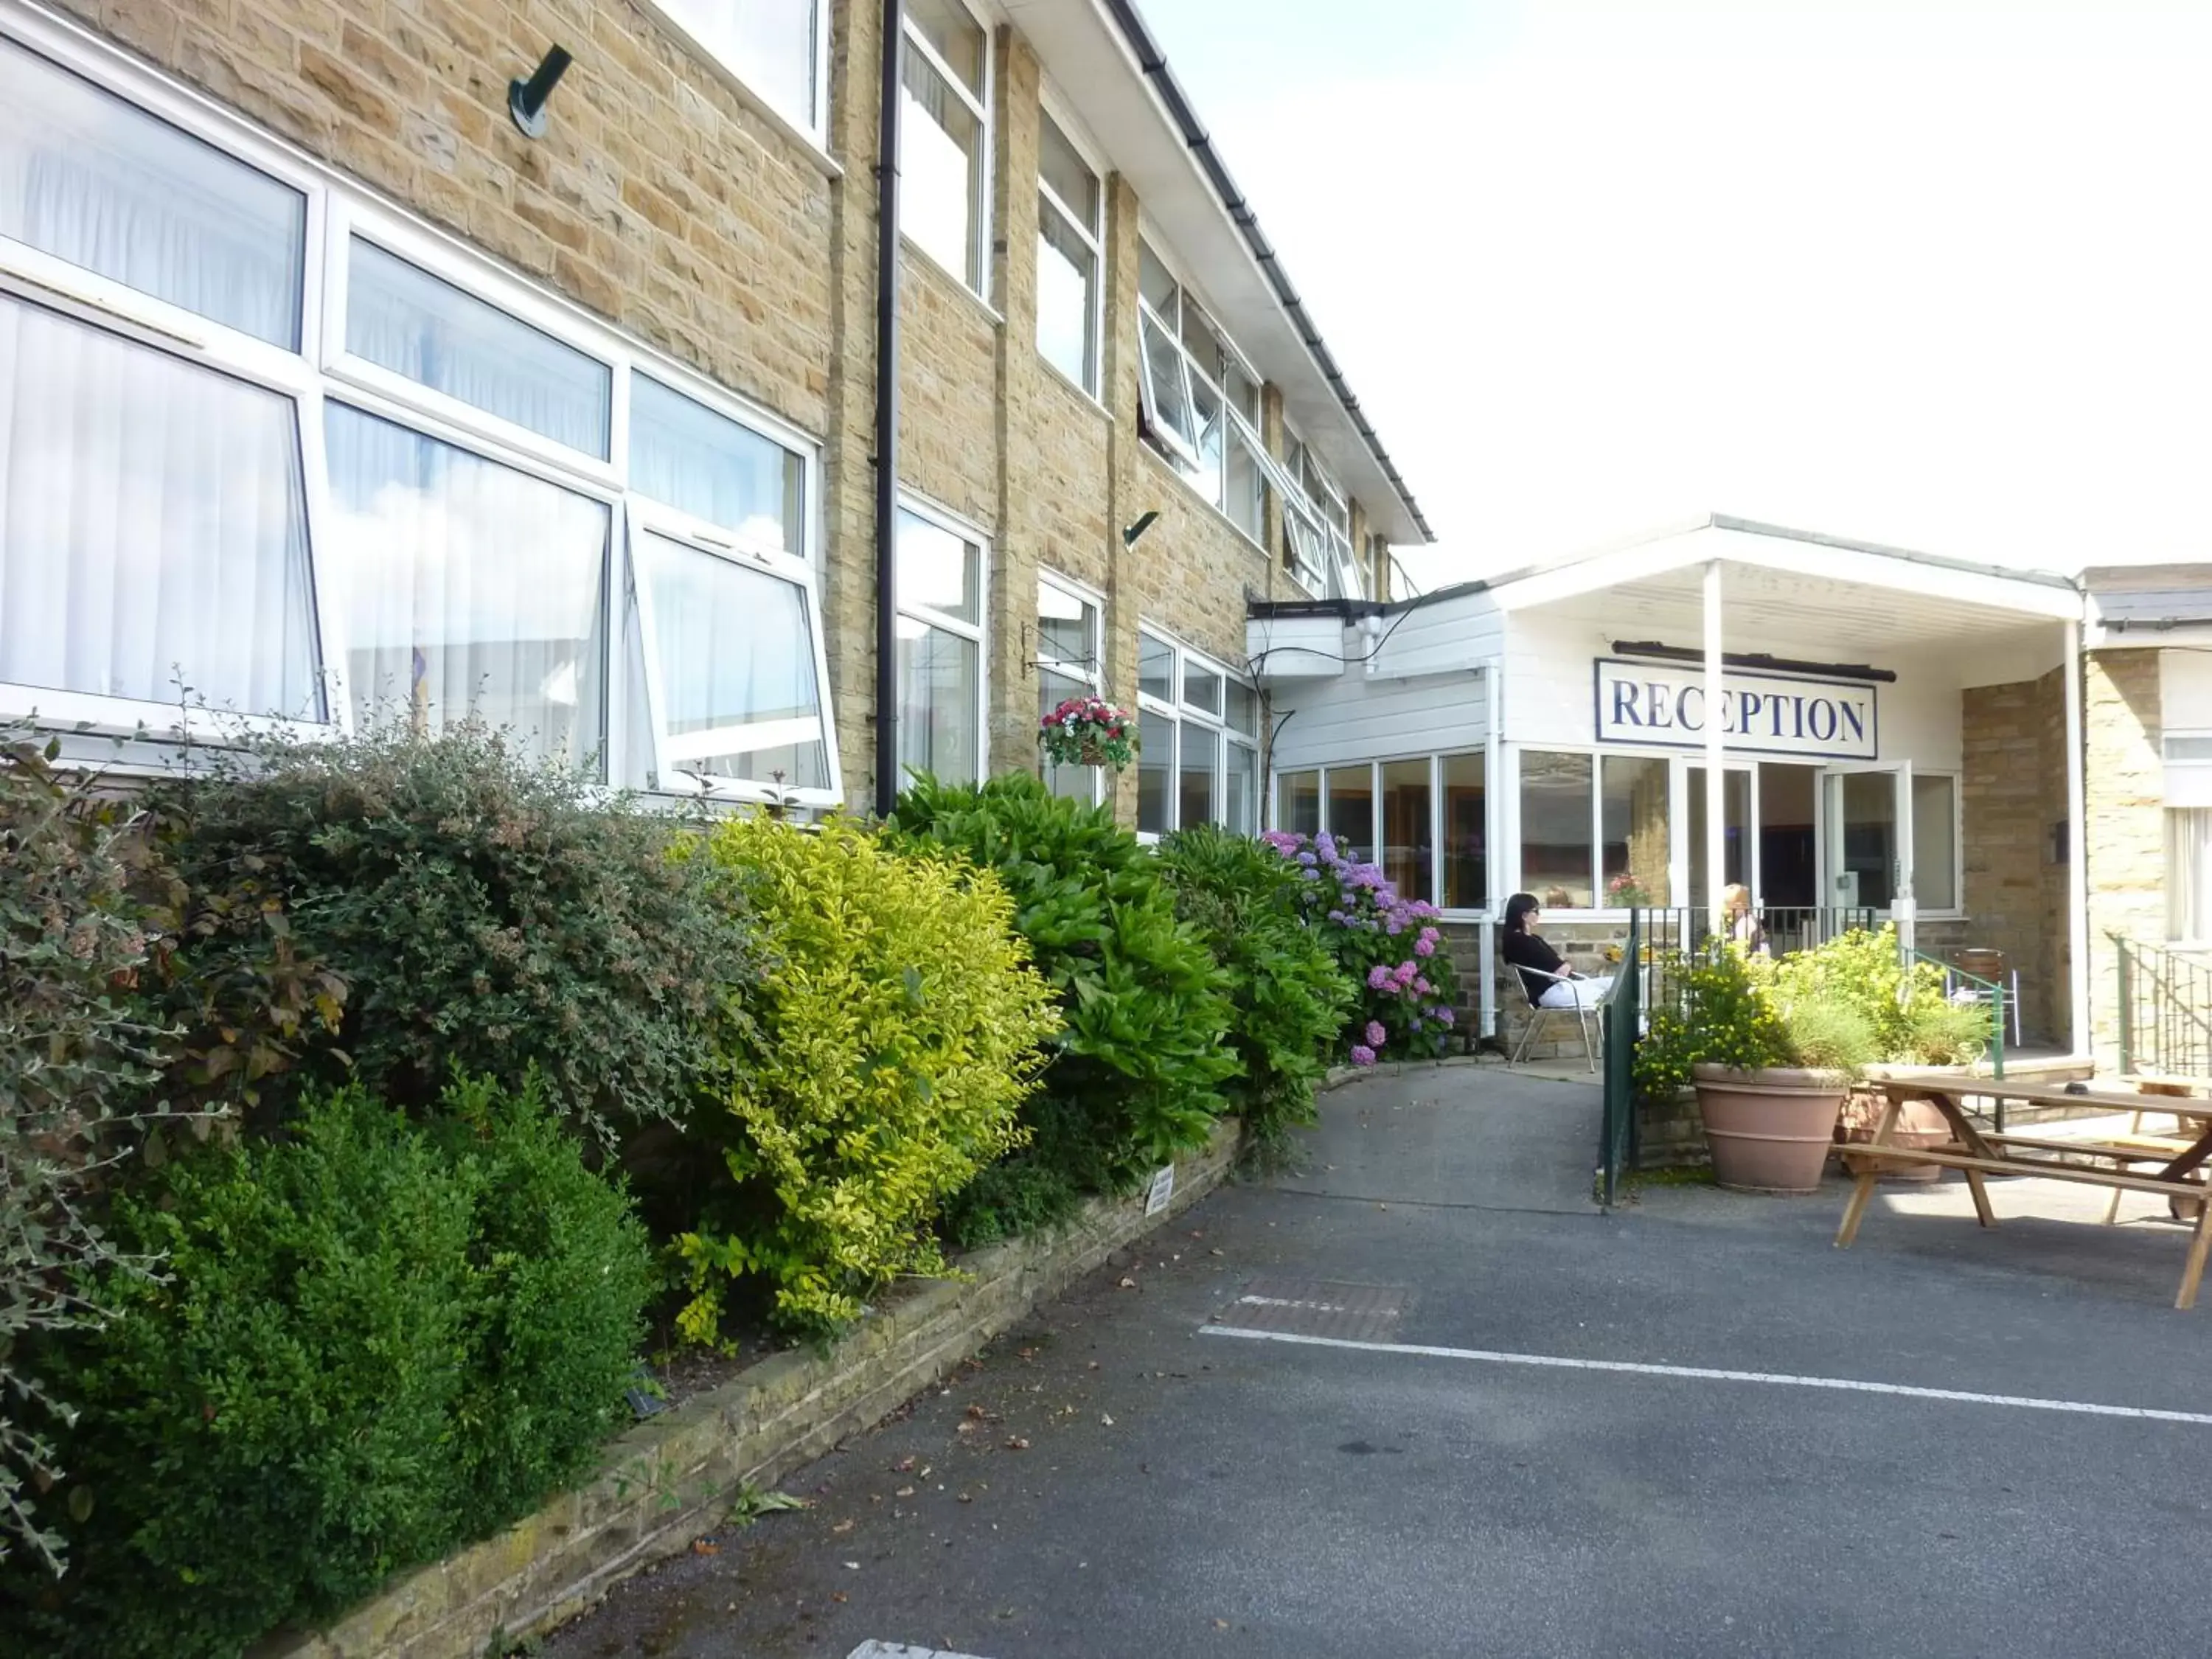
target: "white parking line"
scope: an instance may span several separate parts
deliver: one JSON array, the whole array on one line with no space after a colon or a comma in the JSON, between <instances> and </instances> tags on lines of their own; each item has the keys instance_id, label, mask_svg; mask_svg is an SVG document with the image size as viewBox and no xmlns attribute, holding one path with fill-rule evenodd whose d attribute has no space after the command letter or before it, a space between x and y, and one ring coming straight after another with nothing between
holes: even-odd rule
<instances>
[{"instance_id":1,"label":"white parking line","mask_svg":"<svg viewBox=\"0 0 2212 1659\"><path fill-rule=\"evenodd\" d=\"M943 1650L927 1650L908 1645L889 1644L872 1639L855 1649L847 1659L975 1659L974 1656L959 1655Z\"/></svg>"},{"instance_id":2,"label":"white parking line","mask_svg":"<svg viewBox=\"0 0 2212 1659\"><path fill-rule=\"evenodd\" d=\"M1601 1360L1444 1346L1334 1338L1217 1325L1201 1326L1200 1334L1393 1355L1444 1358L1503 1365L1593 1371L1872 1394L1974 1405L2212 1426L2212 1414L2025 1396L2006 1395L1858 1380L1633 1362Z\"/></svg>"}]
</instances>

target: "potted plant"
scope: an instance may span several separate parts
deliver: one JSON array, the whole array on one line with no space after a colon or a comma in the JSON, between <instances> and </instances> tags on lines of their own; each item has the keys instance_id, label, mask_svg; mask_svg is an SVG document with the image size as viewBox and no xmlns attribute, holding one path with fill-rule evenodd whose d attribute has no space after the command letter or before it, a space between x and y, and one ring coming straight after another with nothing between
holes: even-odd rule
<instances>
[{"instance_id":1,"label":"potted plant","mask_svg":"<svg viewBox=\"0 0 2212 1659\"><path fill-rule=\"evenodd\" d=\"M1055 763L1112 767L1116 772L1126 768L1136 756L1139 746L1133 717L1126 711L1093 695L1067 698L1040 719L1040 741L1048 758Z\"/></svg>"},{"instance_id":2,"label":"potted plant","mask_svg":"<svg viewBox=\"0 0 2212 1659\"><path fill-rule=\"evenodd\" d=\"M1771 994L1771 969L1732 944L1715 943L1689 970L1681 984L1680 1010L1656 1012L1638 1055L1638 1084L1647 1090L1688 1082L1694 1089L1717 1184L1745 1191L1799 1194L1816 1191L1853 1075L1874 1057L1875 1038L1862 1016L1846 1005L1808 1000L1783 1002Z\"/></svg>"},{"instance_id":3,"label":"potted plant","mask_svg":"<svg viewBox=\"0 0 2212 1659\"><path fill-rule=\"evenodd\" d=\"M1606 903L1611 908L1651 908L1651 900L1649 890L1633 872L1624 872L1612 877L1607 884Z\"/></svg>"}]
</instances>

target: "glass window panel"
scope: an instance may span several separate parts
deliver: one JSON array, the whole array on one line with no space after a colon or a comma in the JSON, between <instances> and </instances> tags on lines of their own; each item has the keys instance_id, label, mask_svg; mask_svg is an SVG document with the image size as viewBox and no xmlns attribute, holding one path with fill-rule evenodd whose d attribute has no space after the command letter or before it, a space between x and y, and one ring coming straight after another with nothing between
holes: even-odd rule
<instances>
[{"instance_id":1,"label":"glass window panel","mask_svg":"<svg viewBox=\"0 0 2212 1659\"><path fill-rule=\"evenodd\" d=\"M1224 779L1224 798L1223 823L1232 833L1247 836L1255 835L1259 830L1257 750L1251 746L1233 742L1227 745Z\"/></svg>"},{"instance_id":2,"label":"glass window panel","mask_svg":"<svg viewBox=\"0 0 2212 1659\"><path fill-rule=\"evenodd\" d=\"M605 570L610 514L606 505L379 418L332 404L325 411L331 487L344 586L349 689L359 717L392 714L432 731L470 715L511 731L528 751L573 765L597 764L604 730Z\"/></svg>"},{"instance_id":3,"label":"glass window panel","mask_svg":"<svg viewBox=\"0 0 2212 1659\"><path fill-rule=\"evenodd\" d=\"M1488 902L1486 861L1486 755L1477 752L1444 756L1442 760L1444 907L1455 909L1481 909Z\"/></svg>"},{"instance_id":4,"label":"glass window panel","mask_svg":"<svg viewBox=\"0 0 2212 1659\"><path fill-rule=\"evenodd\" d=\"M1258 722L1258 695L1254 688L1233 680L1227 682L1226 722L1233 731L1246 733L1256 732Z\"/></svg>"},{"instance_id":5,"label":"glass window panel","mask_svg":"<svg viewBox=\"0 0 2212 1659\"><path fill-rule=\"evenodd\" d=\"M2170 809L2166 812L2167 920L2168 936L2172 940L2193 943L2212 940L2212 809Z\"/></svg>"},{"instance_id":6,"label":"glass window panel","mask_svg":"<svg viewBox=\"0 0 2212 1659\"><path fill-rule=\"evenodd\" d=\"M1344 854L1372 862L1376 851L1372 769L1364 765L1352 768L1329 768L1325 770L1328 827Z\"/></svg>"},{"instance_id":7,"label":"glass window panel","mask_svg":"<svg viewBox=\"0 0 2212 1659\"><path fill-rule=\"evenodd\" d=\"M1184 376L1182 357L1156 321L1148 315L1142 319L1140 331L1144 351L1144 367L1150 392L1152 415L1160 428L1188 447L1196 449L1196 433Z\"/></svg>"},{"instance_id":8,"label":"glass window panel","mask_svg":"<svg viewBox=\"0 0 2212 1659\"><path fill-rule=\"evenodd\" d=\"M1832 903L1887 908L1894 900L1899 851L1896 821L1897 775L1887 772L1838 774L1832 781L1836 799L1837 868L1842 878Z\"/></svg>"},{"instance_id":9,"label":"glass window panel","mask_svg":"<svg viewBox=\"0 0 2212 1659\"><path fill-rule=\"evenodd\" d=\"M1950 775L1915 774L1912 782L1913 805L1914 895L1917 906L1923 910L1948 910L1959 905L1954 805L1956 782Z\"/></svg>"},{"instance_id":10,"label":"glass window panel","mask_svg":"<svg viewBox=\"0 0 2212 1659\"><path fill-rule=\"evenodd\" d=\"M898 748L902 771L927 772L941 781L961 785L980 781L979 729L981 684L980 643L908 617L896 618L898 674L900 690Z\"/></svg>"},{"instance_id":11,"label":"glass window panel","mask_svg":"<svg viewBox=\"0 0 2212 1659\"><path fill-rule=\"evenodd\" d=\"M1194 415L1198 425L1196 465L1187 473L1194 489L1207 500L1219 506L1223 495L1224 471L1224 428L1225 417L1219 395L1202 380L1194 377L1191 381Z\"/></svg>"},{"instance_id":12,"label":"glass window panel","mask_svg":"<svg viewBox=\"0 0 2212 1659\"><path fill-rule=\"evenodd\" d=\"M346 347L349 352L409 379L599 459L607 459L612 374L609 367L357 236L351 240L346 299Z\"/></svg>"},{"instance_id":13,"label":"glass window panel","mask_svg":"<svg viewBox=\"0 0 2212 1659\"><path fill-rule=\"evenodd\" d=\"M817 0L655 0L655 3L675 17L704 46L714 53L785 113L810 129L821 125L816 105Z\"/></svg>"},{"instance_id":14,"label":"glass window panel","mask_svg":"<svg viewBox=\"0 0 2212 1659\"><path fill-rule=\"evenodd\" d=\"M1222 735L1212 728L1185 722L1180 729L1179 802L1178 827L1187 828L1220 821L1218 790Z\"/></svg>"},{"instance_id":15,"label":"glass window panel","mask_svg":"<svg viewBox=\"0 0 2212 1659\"><path fill-rule=\"evenodd\" d=\"M1140 693L1171 702L1176 695L1174 678L1175 653L1171 647L1147 635L1140 635L1139 674Z\"/></svg>"},{"instance_id":16,"label":"glass window panel","mask_svg":"<svg viewBox=\"0 0 2212 1659\"><path fill-rule=\"evenodd\" d=\"M1097 253L1079 238L1057 209L1041 198L1037 277L1037 345L1042 355L1078 386L1095 392L1097 386L1096 302Z\"/></svg>"},{"instance_id":17,"label":"glass window panel","mask_svg":"<svg viewBox=\"0 0 2212 1659\"><path fill-rule=\"evenodd\" d=\"M0 38L0 233L80 267L283 348L297 349L305 252L305 198L298 192L8 40Z\"/></svg>"},{"instance_id":18,"label":"glass window panel","mask_svg":"<svg viewBox=\"0 0 2212 1659\"><path fill-rule=\"evenodd\" d=\"M1176 725L1173 719L1147 711L1139 711L1139 799L1138 829L1143 833L1164 834L1174 826L1170 821L1171 781L1175 774Z\"/></svg>"},{"instance_id":19,"label":"glass window panel","mask_svg":"<svg viewBox=\"0 0 2212 1659\"><path fill-rule=\"evenodd\" d=\"M826 789L831 787L807 595L800 585L658 535L646 534L637 540L638 574L652 594L661 707L670 763L678 770L793 787Z\"/></svg>"},{"instance_id":20,"label":"glass window panel","mask_svg":"<svg viewBox=\"0 0 2212 1659\"><path fill-rule=\"evenodd\" d=\"M973 15L957 0L906 0L904 12L908 29L924 39L978 99L982 95L985 33Z\"/></svg>"},{"instance_id":21,"label":"glass window panel","mask_svg":"<svg viewBox=\"0 0 2212 1659\"><path fill-rule=\"evenodd\" d=\"M1245 420L1256 429L1261 421L1259 385L1233 362L1227 368L1225 387L1230 401Z\"/></svg>"},{"instance_id":22,"label":"glass window panel","mask_svg":"<svg viewBox=\"0 0 2212 1659\"><path fill-rule=\"evenodd\" d=\"M1228 517L1249 537L1258 542L1264 532L1263 477L1251 444L1240 428L1232 425L1228 432L1223 507Z\"/></svg>"},{"instance_id":23,"label":"glass window panel","mask_svg":"<svg viewBox=\"0 0 2212 1659\"><path fill-rule=\"evenodd\" d=\"M1431 811L1431 763L1425 757L1419 759L1384 763L1381 768L1383 823L1382 863L1384 873L1403 899L1431 902L1434 843Z\"/></svg>"},{"instance_id":24,"label":"glass window panel","mask_svg":"<svg viewBox=\"0 0 2212 1659\"><path fill-rule=\"evenodd\" d=\"M1223 712L1224 679L1219 673L1198 663L1194 659L1186 658L1182 678L1182 702L1218 716Z\"/></svg>"},{"instance_id":25,"label":"glass window panel","mask_svg":"<svg viewBox=\"0 0 2212 1659\"><path fill-rule=\"evenodd\" d=\"M1732 769L1724 773L1723 883L1749 884L1747 838L1750 816L1750 774ZM1690 796L1686 818L1690 887L1684 902L1700 909L1711 902L1707 881L1705 768L1693 765L1686 771L1686 786Z\"/></svg>"},{"instance_id":26,"label":"glass window panel","mask_svg":"<svg viewBox=\"0 0 2212 1659\"><path fill-rule=\"evenodd\" d=\"M1594 905L1592 827L1592 763L1590 756L1524 750L1521 756L1521 860L1522 884L1547 909L1588 908Z\"/></svg>"},{"instance_id":27,"label":"glass window panel","mask_svg":"<svg viewBox=\"0 0 2212 1659\"><path fill-rule=\"evenodd\" d=\"M1813 907L1825 903L1817 860L1817 824L1821 774L1818 767L1778 763L1762 763L1759 768L1758 896L1767 914L1770 931L1775 930L1777 909ZM1685 902L1705 902L1692 895L1684 895Z\"/></svg>"},{"instance_id":28,"label":"glass window panel","mask_svg":"<svg viewBox=\"0 0 2212 1659\"><path fill-rule=\"evenodd\" d=\"M1040 150L1040 176L1069 211L1073 212L1081 226L1096 240L1099 228L1100 188L1098 179L1051 115L1041 115Z\"/></svg>"},{"instance_id":29,"label":"glass window panel","mask_svg":"<svg viewBox=\"0 0 2212 1659\"><path fill-rule=\"evenodd\" d=\"M899 216L901 229L947 270L979 291L981 281L976 225L980 210L982 152L980 122L947 82L917 53L908 52L903 70L906 106L902 117Z\"/></svg>"},{"instance_id":30,"label":"glass window panel","mask_svg":"<svg viewBox=\"0 0 2212 1659\"><path fill-rule=\"evenodd\" d=\"M1046 757L1039 746L1044 780L1052 793L1087 804L1097 802L1103 769L1075 763L1059 764ZM1085 682L1042 668L1038 672L1040 717L1048 714L1066 699L1086 695L1091 689Z\"/></svg>"},{"instance_id":31,"label":"glass window panel","mask_svg":"<svg viewBox=\"0 0 2212 1659\"><path fill-rule=\"evenodd\" d=\"M1178 286L1172 276L1147 244L1140 243L1140 295L1172 329L1177 314Z\"/></svg>"},{"instance_id":32,"label":"glass window panel","mask_svg":"<svg viewBox=\"0 0 2212 1659\"><path fill-rule=\"evenodd\" d=\"M796 553L805 548L804 458L726 416L644 375L633 374L630 417L631 488L637 493L672 506L706 523L724 526L750 542Z\"/></svg>"},{"instance_id":33,"label":"glass window panel","mask_svg":"<svg viewBox=\"0 0 2212 1659\"><path fill-rule=\"evenodd\" d=\"M953 532L908 511L900 509L896 553L898 603L903 606L927 606L963 622L980 623L981 595L981 548Z\"/></svg>"},{"instance_id":34,"label":"glass window panel","mask_svg":"<svg viewBox=\"0 0 2212 1659\"><path fill-rule=\"evenodd\" d=\"M1094 671L1098 624L1098 608L1090 601L1048 582L1041 581L1037 593L1038 656Z\"/></svg>"},{"instance_id":35,"label":"glass window panel","mask_svg":"<svg viewBox=\"0 0 2212 1659\"><path fill-rule=\"evenodd\" d=\"M1670 763L1663 758L1608 756L1601 760L1601 874L1604 883L1603 902L1609 907L1647 906L1661 908L1668 904Z\"/></svg>"},{"instance_id":36,"label":"glass window panel","mask_svg":"<svg viewBox=\"0 0 2212 1659\"><path fill-rule=\"evenodd\" d=\"M291 399L6 296L0 296L0 681L175 705L188 698L247 714L323 719L296 408Z\"/></svg>"},{"instance_id":37,"label":"glass window panel","mask_svg":"<svg viewBox=\"0 0 2212 1659\"><path fill-rule=\"evenodd\" d=\"M1200 370L1218 386L1222 380L1228 358L1214 325L1201 307L1186 296L1181 310L1181 337L1191 357Z\"/></svg>"},{"instance_id":38,"label":"glass window panel","mask_svg":"<svg viewBox=\"0 0 2212 1659\"><path fill-rule=\"evenodd\" d=\"M1321 774L1317 769L1281 774L1278 776L1279 827L1287 832L1312 836L1321 829Z\"/></svg>"}]
</instances>

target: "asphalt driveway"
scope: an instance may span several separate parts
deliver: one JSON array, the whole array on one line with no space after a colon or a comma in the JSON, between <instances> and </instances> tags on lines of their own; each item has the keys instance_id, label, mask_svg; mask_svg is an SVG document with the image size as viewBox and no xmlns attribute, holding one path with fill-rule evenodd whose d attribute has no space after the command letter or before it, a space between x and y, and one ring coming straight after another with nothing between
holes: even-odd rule
<instances>
[{"instance_id":1,"label":"asphalt driveway","mask_svg":"<svg viewBox=\"0 0 2212 1659\"><path fill-rule=\"evenodd\" d=\"M1790 1201L1657 1186L1609 1216L1589 1203L1595 1091L1483 1068L1370 1079L1329 1097L1299 1176L1224 1190L1006 1338L949 1386L786 1483L811 1506L723 1534L547 1643L556 1659L646 1656L848 1656L873 1641L1000 1659L1191 1655L2202 1655L2209 1644L2203 1565L2212 1555L2212 1313L2170 1308L2184 1237L2149 1220L2106 1230L2065 1188L1995 1188L2002 1227L1985 1234L1949 1189L1891 1192L1848 1253L1830 1248L1843 1191Z\"/></svg>"}]
</instances>

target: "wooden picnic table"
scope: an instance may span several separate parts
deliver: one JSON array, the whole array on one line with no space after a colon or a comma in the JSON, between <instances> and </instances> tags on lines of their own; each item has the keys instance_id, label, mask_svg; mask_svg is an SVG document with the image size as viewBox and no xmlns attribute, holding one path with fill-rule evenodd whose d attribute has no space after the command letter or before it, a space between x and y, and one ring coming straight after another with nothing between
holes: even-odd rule
<instances>
[{"instance_id":1,"label":"wooden picnic table","mask_svg":"<svg viewBox=\"0 0 2212 1659\"><path fill-rule=\"evenodd\" d=\"M2212 1157L2212 1099L2111 1091L2082 1092L1974 1079L1886 1079L1871 1085L1884 1097L1884 1109L1872 1142L1851 1149L1885 1163L1929 1164L1963 1170L1981 1226L1996 1226L1984 1182L1990 1175L2065 1180L2108 1187L2118 1193L2133 1190L2163 1194L2179 1214L2193 1206L2195 1224L2175 1307L2192 1308L2212 1249L2212 1212L2203 1167ZM1984 1130L1970 1119L1963 1103L1972 1099L2174 1115L2185 1127L2177 1137L2123 1136L2079 1141ZM1899 1146L1891 1142L1903 1105L1911 1099L1933 1103L1949 1125L1953 1139L1941 1149ZM1851 1244L1873 1194L1882 1165L1869 1160L1857 1178L1834 1243L1839 1249ZM2158 1164L2154 1170L2138 1173L2136 1165Z\"/></svg>"}]
</instances>

